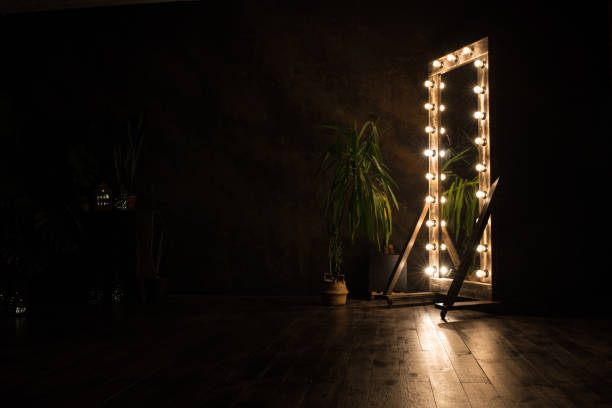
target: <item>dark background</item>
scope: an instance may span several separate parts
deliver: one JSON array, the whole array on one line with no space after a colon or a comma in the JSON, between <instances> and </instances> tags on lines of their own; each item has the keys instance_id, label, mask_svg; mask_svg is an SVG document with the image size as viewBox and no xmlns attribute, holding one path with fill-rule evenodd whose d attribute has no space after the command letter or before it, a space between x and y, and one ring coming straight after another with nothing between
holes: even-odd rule
<instances>
[{"instance_id":1,"label":"dark background","mask_svg":"<svg viewBox=\"0 0 612 408\"><path fill-rule=\"evenodd\" d=\"M490 39L491 61L493 174L501 177L498 205L494 209L495 295L509 304L521 305L526 310L578 310L577 306L605 306L608 271L607 237L607 165L610 106L610 46L609 11L605 2L576 6L535 6L519 2L501 9L479 3L336 2L328 4L262 1L225 4L179 3L1 15L2 60L0 84L3 194L26 194L45 204L73 202L78 195L67 153L76 148L93 153L98 163L97 181L112 181L112 145L124 136L124 122L144 111L146 137L137 180L140 207L160 210L167 219L168 236L163 265L173 292L275 295L317 294L327 263L326 231L321 212L326 183L313 177L318 159L333 137L322 125L359 123L380 117L385 131L380 141L384 156L398 185L399 210L395 213L392 243L401 248L420 212L426 192L425 112L427 66L432 59L486 36ZM349 290L356 296L365 292L369 245L359 242L346 246ZM71 271L57 263L45 272L47 281L65 283L88 270ZM408 277L414 290L425 290L421 268L425 254L416 255Z\"/></svg>"}]
</instances>

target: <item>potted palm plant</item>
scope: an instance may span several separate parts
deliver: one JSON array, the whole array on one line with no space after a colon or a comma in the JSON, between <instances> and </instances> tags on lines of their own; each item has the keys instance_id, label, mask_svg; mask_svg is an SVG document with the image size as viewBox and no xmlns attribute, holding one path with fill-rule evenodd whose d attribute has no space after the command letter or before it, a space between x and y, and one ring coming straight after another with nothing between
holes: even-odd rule
<instances>
[{"instance_id":1,"label":"potted palm plant","mask_svg":"<svg viewBox=\"0 0 612 408\"><path fill-rule=\"evenodd\" d=\"M131 121L127 121L127 145L118 144L114 146L113 153L116 176L119 189L120 202L118 208L123 209L134 210L136 203L135 181L138 162L142 148L144 137L143 121L144 116L141 112L135 124Z\"/></svg>"},{"instance_id":2,"label":"potted palm plant","mask_svg":"<svg viewBox=\"0 0 612 408\"><path fill-rule=\"evenodd\" d=\"M396 198L393 192L396 185L383 162L379 142L379 131L376 122L366 121L359 129L356 124L348 127L326 126L336 134L336 140L322 156L317 173L327 172L331 180L324 206L329 243L328 247L329 269L323 277L322 303L326 305L345 304L348 293L342 268L343 258L343 235L349 235L352 243L358 233L376 245L379 251L388 246L392 230L392 206L398 207Z\"/></svg>"}]
</instances>

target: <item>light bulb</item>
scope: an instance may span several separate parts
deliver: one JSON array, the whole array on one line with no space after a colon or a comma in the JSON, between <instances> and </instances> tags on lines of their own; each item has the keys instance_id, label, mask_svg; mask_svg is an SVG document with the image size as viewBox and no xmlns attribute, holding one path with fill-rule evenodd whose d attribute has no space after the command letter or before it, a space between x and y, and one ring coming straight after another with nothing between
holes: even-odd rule
<instances>
[{"instance_id":1,"label":"light bulb","mask_svg":"<svg viewBox=\"0 0 612 408\"><path fill-rule=\"evenodd\" d=\"M435 62L434 60L432 64L434 68L439 68L443 65L441 61L437 60Z\"/></svg>"},{"instance_id":2,"label":"light bulb","mask_svg":"<svg viewBox=\"0 0 612 408\"><path fill-rule=\"evenodd\" d=\"M441 111L445 111L445 105L440 105L439 110Z\"/></svg>"},{"instance_id":3,"label":"light bulb","mask_svg":"<svg viewBox=\"0 0 612 408\"><path fill-rule=\"evenodd\" d=\"M474 61L474 66L477 68L482 68L484 66L484 62L481 60L478 60Z\"/></svg>"},{"instance_id":4,"label":"light bulb","mask_svg":"<svg viewBox=\"0 0 612 408\"><path fill-rule=\"evenodd\" d=\"M431 243L429 243L426 245L426 249L429 251L432 251L436 249L436 245Z\"/></svg>"},{"instance_id":5,"label":"light bulb","mask_svg":"<svg viewBox=\"0 0 612 408\"><path fill-rule=\"evenodd\" d=\"M424 106L426 110L433 110L434 108L436 106L430 103L426 103Z\"/></svg>"},{"instance_id":6,"label":"light bulb","mask_svg":"<svg viewBox=\"0 0 612 408\"><path fill-rule=\"evenodd\" d=\"M431 173L428 173L425 175L426 179L431 180L435 180L436 176L435 175Z\"/></svg>"},{"instance_id":7,"label":"light bulb","mask_svg":"<svg viewBox=\"0 0 612 408\"><path fill-rule=\"evenodd\" d=\"M478 269L475 273L478 278L483 278L488 276L488 271L486 270Z\"/></svg>"},{"instance_id":8,"label":"light bulb","mask_svg":"<svg viewBox=\"0 0 612 408\"><path fill-rule=\"evenodd\" d=\"M433 133L435 130L435 128L431 126L427 126L425 129L425 132L428 133Z\"/></svg>"},{"instance_id":9,"label":"light bulb","mask_svg":"<svg viewBox=\"0 0 612 408\"><path fill-rule=\"evenodd\" d=\"M446 88L445 87L445 83L441 82L440 83L439 88L442 89Z\"/></svg>"},{"instance_id":10,"label":"light bulb","mask_svg":"<svg viewBox=\"0 0 612 408\"><path fill-rule=\"evenodd\" d=\"M476 119L481 119L481 120L485 118L485 113L480 111L476 111L475 113L474 111L473 117Z\"/></svg>"},{"instance_id":11,"label":"light bulb","mask_svg":"<svg viewBox=\"0 0 612 408\"><path fill-rule=\"evenodd\" d=\"M424 84L426 88L431 88L435 85L434 84L432 81L428 80L426 80Z\"/></svg>"},{"instance_id":12,"label":"light bulb","mask_svg":"<svg viewBox=\"0 0 612 408\"><path fill-rule=\"evenodd\" d=\"M473 89L474 93L479 94L484 94L485 92L485 88L480 86L475 86Z\"/></svg>"},{"instance_id":13,"label":"light bulb","mask_svg":"<svg viewBox=\"0 0 612 408\"><path fill-rule=\"evenodd\" d=\"M449 272L447 267L446 266L442 266L440 269L440 273L445 276L449 273L447 272Z\"/></svg>"},{"instance_id":14,"label":"light bulb","mask_svg":"<svg viewBox=\"0 0 612 408\"><path fill-rule=\"evenodd\" d=\"M439 152L439 156L442 157L444 157L446 153L444 152L446 151L442 150Z\"/></svg>"},{"instance_id":15,"label":"light bulb","mask_svg":"<svg viewBox=\"0 0 612 408\"><path fill-rule=\"evenodd\" d=\"M480 244L479 244L476 249L476 251L480 253L485 252L489 249L488 248L486 245Z\"/></svg>"},{"instance_id":16,"label":"light bulb","mask_svg":"<svg viewBox=\"0 0 612 408\"><path fill-rule=\"evenodd\" d=\"M441 222L441 226L444 227L446 226L446 221L442 220Z\"/></svg>"},{"instance_id":17,"label":"light bulb","mask_svg":"<svg viewBox=\"0 0 612 408\"><path fill-rule=\"evenodd\" d=\"M427 149L424 151L424 155L428 157L436 156L435 155L435 150Z\"/></svg>"},{"instance_id":18,"label":"light bulb","mask_svg":"<svg viewBox=\"0 0 612 408\"><path fill-rule=\"evenodd\" d=\"M427 220L426 222L426 226L429 227L435 227L437 223L436 222L435 220Z\"/></svg>"},{"instance_id":19,"label":"light bulb","mask_svg":"<svg viewBox=\"0 0 612 408\"><path fill-rule=\"evenodd\" d=\"M440 203L445 203L447 200L445 196L442 196L440 200L442 202Z\"/></svg>"},{"instance_id":20,"label":"light bulb","mask_svg":"<svg viewBox=\"0 0 612 408\"><path fill-rule=\"evenodd\" d=\"M472 48L468 47L464 47L462 50L462 54L465 55L471 55L473 51L472 52Z\"/></svg>"},{"instance_id":21,"label":"light bulb","mask_svg":"<svg viewBox=\"0 0 612 408\"><path fill-rule=\"evenodd\" d=\"M425 268L425 272L426 274L431 276L435 273L436 269L436 267L434 266L427 266L429 267Z\"/></svg>"},{"instance_id":22,"label":"light bulb","mask_svg":"<svg viewBox=\"0 0 612 408\"><path fill-rule=\"evenodd\" d=\"M487 195L487 193L483 191L480 190L476 192L476 197L479 198L485 198Z\"/></svg>"},{"instance_id":23,"label":"light bulb","mask_svg":"<svg viewBox=\"0 0 612 408\"><path fill-rule=\"evenodd\" d=\"M446 246L445 244L441 244L440 246L440 250L446 250Z\"/></svg>"},{"instance_id":24,"label":"light bulb","mask_svg":"<svg viewBox=\"0 0 612 408\"><path fill-rule=\"evenodd\" d=\"M445 174L441 174L440 177L441 180L445 180L446 179L446 175Z\"/></svg>"},{"instance_id":25,"label":"light bulb","mask_svg":"<svg viewBox=\"0 0 612 408\"><path fill-rule=\"evenodd\" d=\"M485 139L481 137L478 137L474 139L474 141L477 145L481 145L482 146L486 145L486 139Z\"/></svg>"},{"instance_id":26,"label":"light bulb","mask_svg":"<svg viewBox=\"0 0 612 408\"><path fill-rule=\"evenodd\" d=\"M453 54L449 54L446 58L447 61L451 62L455 62L457 59L457 57Z\"/></svg>"},{"instance_id":27,"label":"light bulb","mask_svg":"<svg viewBox=\"0 0 612 408\"><path fill-rule=\"evenodd\" d=\"M487 166L483 164L479 163L475 166L475 169L479 172L483 172L487 170Z\"/></svg>"},{"instance_id":28,"label":"light bulb","mask_svg":"<svg viewBox=\"0 0 612 408\"><path fill-rule=\"evenodd\" d=\"M446 133L446 129L443 127L441 127L440 130L440 134L444 134Z\"/></svg>"},{"instance_id":29,"label":"light bulb","mask_svg":"<svg viewBox=\"0 0 612 408\"><path fill-rule=\"evenodd\" d=\"M426 195L425 201L429 203L434 203L436 201L435 197L428 195L427 197Z\"/></svg>"}]
</instances>

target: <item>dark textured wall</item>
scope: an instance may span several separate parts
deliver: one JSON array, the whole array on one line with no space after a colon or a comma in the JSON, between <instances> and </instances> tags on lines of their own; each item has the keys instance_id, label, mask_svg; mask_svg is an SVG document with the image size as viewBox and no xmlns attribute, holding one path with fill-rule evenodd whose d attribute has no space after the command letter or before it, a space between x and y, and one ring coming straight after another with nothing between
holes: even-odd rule
<instances>
[{"instance_id":1,"label":"dark textured wall","mask_svg":"<svg viewBox=\"0 0 612 408\"><path fill-rule=\"evenodd\" d=\"M598 30L571 32L572 8L531 14L517 5L496 11L476 3L441 3L436 10L425 4L386 3L366 4L355 2L298 6L272 2L259 2L219 7L196 3L127 7L2 16L6 52L3 92L10 95L35 149L52 149L84 141L103 152L116 136L107 128L106 138L87 133L89 124L119 121L143 109L147 113L145 149L138 178L140 201L164 210L168 217L169 237L166 260L173 290L257 294L316 294L323 271L327 268L325 225L320 213L325 183L313 178L318 158L332 137L321 125L352 123L380 117L386 130L381 141L384 156L399 186L400 209L395 216L393 242L398 248L407 237L421 209L426 190L423 127L427 118L422 106L426 96L423 86L429 60L464 44L490 35L494 55L503 68L491 73L498 92L493 103L494 126L499 135L497 171L507 182L498 230L505 249L497 258L507 266L503 277L506 297L517 297L522 287L535 299L546 281L557 273L550 270L535 280L522 268L541 256L531 252L538 241L534 237L526 247L520 241L538 230L550 231L557 224L535 221L533 198L538 195L525 162L534 157L522 140L543 140L534 132L546 129L530 110L545 107L548 129L564 133L568 127L553 121L559 107L570 113L575 98L556 99L553 84L540 85L541 95L532 95L526 111L523 97L536 88L536 76L546 71L540 49L547 49L546 58L565 48L558 43L573 38L576 45ZM365 290L365 258L372 248L360 242L346 248L350 288L356 293ZM58 184L62 173L58 171L35 172L40 185ZM579 14L580 21L593 20L593 28L606 25L595 9ZM416 270L410 279L414 289L423 289L421 272ZM563 76L586 73L567 69L558 71L555 80L569 80ZM62 168L60 157L47 161L49 169ZM563 167L562 162L550 161L550 168ZM564 139L560 153L571 151ZM413 267L425 261L422 253ZM543 170L544 166L531 164L532 169Z\"/></svg>"},{"instance_id":2,"label":"dark textured wall","mask_svg":"<svg viewBox=\"0 0 612 408\"><path fill-rule=\"evenodd\" d=\"M400 247L420 209L427 184L423 177L427 162L422 158L424 113L421 108L425 94L421 87L435 34L407 9L395 16L393 8L370 7L346 14L342 8L291 7L262 3L219 7L197 4L185 4L71 11L5 17L7 32L20 32L18 40L10 44L8 92L13 95L15 110L25 117L25 130L35 151L57 151L53 158L42 159L52 171L34 171L29 183L61 186L62 146L85 142L101 156L110 157L110 144L118 138L112 124L143 109L146 113L146 142L139 175L140 200L152 201L167 213L170 238L166 255L173 290L242 293L317 293L323 271L327 268L325 227L321 214L325 181L312 178L319 157L333 136L321 127L326 124L350 124L380 117L386 130L381 141L383 153L399 186L400 209L396 214L394 244ZM368 246L360 242L347 248L347 269L354 289L363 290ZM88 131L89 123L103 123L104 130L92 136Z\"/></svg>"}]
</instances>

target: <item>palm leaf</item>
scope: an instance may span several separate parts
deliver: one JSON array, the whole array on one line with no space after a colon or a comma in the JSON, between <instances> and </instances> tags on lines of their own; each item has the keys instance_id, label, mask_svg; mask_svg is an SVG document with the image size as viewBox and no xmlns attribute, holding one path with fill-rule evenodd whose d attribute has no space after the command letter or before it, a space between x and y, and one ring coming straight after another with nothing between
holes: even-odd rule
<instances>
[{"instance_id":1,"label":"palm leaf","mask_svg":"<svg viewBox=\"0 0 612 408\"><path fill-rule=\"evenodd\" d=\"M342 262L341 235L344 230L354 240L358 233L377 245L379 250L388 245L392 230L392 207L398 208L397 200L393 190L397 185L390 176L388 167L384 165L379 144L380 133L376 122L366 121L359 128L356 123L349 127L324 126L336 133L336 140L323 154L319 162L315 175L319 175L325 171L331 171L331 180L324 207L328 225L330 266L329 277L333 279L340 279L342 275L340 271Z\"/></svg>"}]
</instances>

